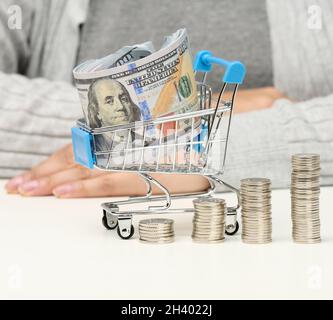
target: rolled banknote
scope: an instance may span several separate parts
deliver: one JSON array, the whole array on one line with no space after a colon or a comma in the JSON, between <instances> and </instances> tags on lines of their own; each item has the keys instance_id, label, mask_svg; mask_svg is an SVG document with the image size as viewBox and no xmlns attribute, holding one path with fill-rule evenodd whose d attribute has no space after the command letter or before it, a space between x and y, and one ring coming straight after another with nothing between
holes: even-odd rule
<instances>
[{"instance_id":1,"label":"rolled banknote","mask_svg":"<svg viewBox=\"0 0 333 320\"><path fill-rule=\"evenodd\" d=\"M92 129L118 126L142 120L150 120L158 118L197 110L199 108L198 97L191 56L188 36L185 28L181 29L166 37L161 49L156 51L152 43L150 42L124 47L115 53L101 59L86 61L75 68L73 72L75 81L79 94L86 124ZM120 130L115 132L111 130L95 137L96 151L105 153L116 148L120 150L133 143L137 144L143 138L142 132L134 130ZM175 126L171 122L163 128L163 132L158 132L162 126L151 127L145 134L144 139L145 146L155 144L162 133L166 141L170 141ZM186 140L186 133L191 130L193 123L185 120L178 123L177 131Z\"/></svg>"}]
</instances>

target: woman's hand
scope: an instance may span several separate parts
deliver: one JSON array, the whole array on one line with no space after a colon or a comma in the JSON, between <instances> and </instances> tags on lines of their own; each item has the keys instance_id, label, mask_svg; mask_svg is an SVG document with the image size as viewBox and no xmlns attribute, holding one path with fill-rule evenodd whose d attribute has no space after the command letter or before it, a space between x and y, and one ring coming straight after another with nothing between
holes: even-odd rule
<instances>
[{"instance_id":1,"label":"woman's hand","mask_svg":"<svg viewBox=\"0 0 333 320\"><path fill-rule=\"evenodd\" d=\"M79 165L75 164L72 147L73 146L69 145L57 152L48 159L28 172L20 176L13 179L7 184L6 188L9 193L18 193L24 196L41 196L54 195L60 198L103 197L112 196L133 196L144 195L146 191L146 184L137 174L127 173L108 173L96 170L91 171ZM208 189L209 184L205 178L199 176L181 175L163 175L155 174L153 176L173 193L194 192L198 192ZM153 192L156 194L160 191L153 187Z\"/></svg>"},{"instance_id":2,"label":"woman's hand","mask_svg":"<svg viewBox=\"0 0 333 320\"><path fill-rule=\"evenodd\" d=\"M266 88L261 88L245 90L238 90L235 100L234 112L238 113L245 112L255 111L263 109L270 108L277 99L286 98L282 93L273 87L264 87ZM229 100L232 98L232 92L226 92L224 97Z\"/></svg>"},{"instance_id":3,"label":"woman's hand","mask_svg":"<svg viewBox=\"0 0 333 320\"><path fill-rule=\"evenodd\" d=\"M58 186L88 178L92 178L101 175L101 172L91 171L79 165L75 164L72 145L68 145L55 153L49 158L27 172L19 176L14 178L7 183L6 187L7 193L19 193L25 196L37 196L50 195Z\"/></svg>"}]
</instances>

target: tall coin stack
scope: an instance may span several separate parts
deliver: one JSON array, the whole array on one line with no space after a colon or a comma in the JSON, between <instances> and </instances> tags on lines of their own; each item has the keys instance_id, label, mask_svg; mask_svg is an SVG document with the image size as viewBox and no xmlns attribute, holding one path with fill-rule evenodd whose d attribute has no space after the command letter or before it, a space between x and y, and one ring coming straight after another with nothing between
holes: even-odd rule
<instances>
[{"instance_id":1,"label":"tall coin stack","mask_svg":"<svg viewBox=\"0 0 333 320\"><path fill-rule=\"evenodd\" d=\"M320 188L320 156L316 154L297 154L292 157L292 168L291 191L292 219L293 228L292 233L294 241L298 243L318 243L321 241L320 230L319 204Z\"/></svg>"},{"instance_id":2,"label":"tall coin stack","mask_svg":"<svg viewBox=\"0 0 333 320\"><path fill-rule=\"evenodd\" d=\"M244 243L255 244L264 244L272 242L272 227L271 204L271 182L269 179L261 178L249 178L241 181L241 196L242 218L242 239Z\"/></svg>"},{"instance_id":3,"label":"tall coin stack","mask_svg":"<svg viewBox=\"0 0 333 320\"><path fill-rule=\"evenodd\" d=\"M139 222L139 232L141 242L161 244L170 243L174 241L174 221L170 219L146 219L148 220L143 220Z\"/></svg>"},{"instance_id":4,"label":"tall coin stack","mask_svg":"<svg viewBox=\"0 0 333 320\"><path fill-rule=\"evenodd\" d=\"M193 229L192 238L194 242L205 243L216 243L223 242L225 238L225 221L227 209L226 203L223 199L207 198L200 198L193 201L195 211L193 221Z\"/></svg>"}]
</instances>

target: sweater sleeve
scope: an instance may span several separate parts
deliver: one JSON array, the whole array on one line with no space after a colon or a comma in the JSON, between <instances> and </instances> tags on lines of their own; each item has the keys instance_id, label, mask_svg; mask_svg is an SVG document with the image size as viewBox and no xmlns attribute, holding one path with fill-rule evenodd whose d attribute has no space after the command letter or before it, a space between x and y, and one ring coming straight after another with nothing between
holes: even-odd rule
<instances>
[{"instance_id":1,"label":"sweater sleeve","mask_svg":"<svg viewBox=\"0 0 333 320\"><path fill-rule=\"evenodd\" d=\"M222 179L239 188L241 179L252 177L266 177L271 179L274 188L285 188L290 186L291 156L297 153L317 153L321 155L321 165L322 169L321 180L322 185L333 185L333 94L325 97L321 97L302 102L295 103L282 99L276 101L272 108L266 110L235 115L232 122L225 173Z\"/></svg>"},{"instance_id":2,"label":"sweater sleeve","mask_svg":"<svg viewBox=\"0 0 333 320\"><path fill-rule=\"evenodd\" d=\"M70 129L74 120L80 117L81 112L78 95L75 88L71 85L63 82L56 82L43 79L31 79L18 74L29 62L29 36L30 24L33 14L33 7L27 4L31 3L19 1L22 6L22 29L17 29L10 30L8 26L9 8L14 2L10 0L6 0L0 3L0 101L0 178L9 178L27 169L41 161L61 147L70 142Z\"/></svg>"},{"instance_id":3,"label":"sweater sleeve","mask_svg":"<svg viewBox=\"0 0 333 320\"><path fill-rule=\"evenodd\" d=\"M81 110L78 96L75 88L69 84L62 82L55 82L44 79L28 79L23 76L0 73L0 98L1 102L0 107L0 131L2 139L0 139L0 177L8 177L12 175L8 173L12 170L21 171L27 169L41 161L58 149L62 147L70 142L70 129L76 119L81 116Z\"/></svg>"}]
</instances>

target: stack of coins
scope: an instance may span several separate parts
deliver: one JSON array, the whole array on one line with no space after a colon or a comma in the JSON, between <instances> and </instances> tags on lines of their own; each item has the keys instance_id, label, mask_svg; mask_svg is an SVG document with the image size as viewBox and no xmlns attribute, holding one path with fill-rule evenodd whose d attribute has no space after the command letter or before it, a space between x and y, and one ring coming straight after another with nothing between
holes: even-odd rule
<instances>
[{"instance_id":1,"label":"stack of coins","mask_svg":"<svg viewBox=\"0 0 333 320\"><path fill-rule=\"evenodd\" d=\"M225 238L225 221L227 209L225 201L223 199L205 198L200 198L193 201L195 210L193 222L193 229L192 238L194 242L207 243L216 243L223 242Z\"/></svg>"},{"instance_id":2,"label":"stack of coins","mask_svg":"<svg viewBox=\"0 0 333 320\"><path fill-rule=\"evenodd\" d=\"M264 244L272 242L272 227L271 204L271 182L269 179L261 178L251 178L249 179L245 179L241 181L241 196L242 218L242 238L243 242L251 244Z\"/></svg>"},{"instance_id":3,"label":"stack of coins","mask_svg":"<svg viewBox=\"0 0 333 320\"><path fill-rule=\"evenodd\" d=\"M292 217L293 229L292 233L294 241L298 243L317 243L321 241L320 232L319 204L320 188L320 156L316 154L297 154L292 157L292 169L291 192Z\"/></svg>"},{"instance_id":4,"label":"stack of coins","mask_svg":"<svg viewBox=\"0 0 333 320\"><path fill-rule=\"evenodd\" d=\"M174 241L174 221L170 219L146 219L148 220L143 220L139 222L139 232L141 242L161 244L170 243Z\"/></svg>"}]
</instances>

